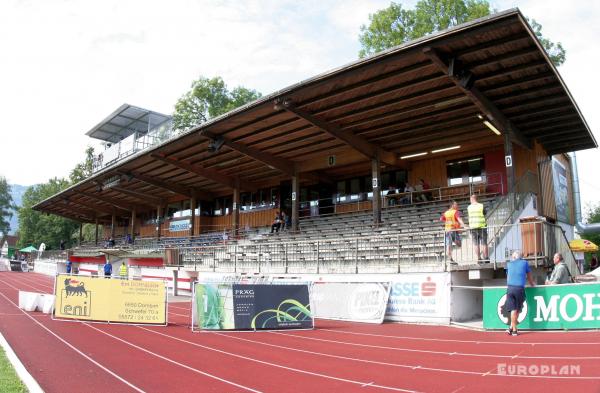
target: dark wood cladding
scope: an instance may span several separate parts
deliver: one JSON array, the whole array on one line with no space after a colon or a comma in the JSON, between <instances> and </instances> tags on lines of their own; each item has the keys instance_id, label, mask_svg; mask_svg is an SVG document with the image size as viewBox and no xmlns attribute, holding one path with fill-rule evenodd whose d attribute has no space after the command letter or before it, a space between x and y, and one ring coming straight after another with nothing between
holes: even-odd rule
<instances>
[{"instance_id":1,"label":"dark wood cladding","mask_svg":"<svg viewBox=\"0 0 600 393\"><path fill-rule=\"evenodd\" d=\"M156 158L152 154L221 173L230 179L236 177L270 187L288 178L290 173L279 169L296 167L301 177L315 171L322 177L333 177L349 173L369 158L340 159L337 167L328 167L326 157L332 154L348 154L352 144L310 123L306 119L275 105L278 100L291 100L297 108L323 122L360 137L364 142L397 156L456 145L467 151L502 145L502 139L491 132L479 119L480 109L423 51L429 47L446 59L454 59L473 75L473 85L527 140L539 144L544 151L551 154L596 147L597 143L564 83L545 54L518 10L510 10L435 34L325 73L284 89L201 125L163 144L138 154L102 171L81 183L37 205L36 209L84 221L109 217L116 206L80 193L107 195L129 205L154 202L142 201L133 194L100 189L103 180L121 173L121 188L169 201L182 199L190 192L219 196L232 194L231 182L219 182L215 176L209 179ZM228 142L216 153L208 152L209 137L224 137ZM136 179L132 172L155 179L157 184L176 184L177 192ZM267 160L239 149L235 144L269 155ZM413 172L428 174L430 170L417 169L421 160L412 163ZM127 210L117 209L116 214L127 218ZM405 167L407 162L398 160L397 167ZM61 202L65 199L72 201L72 206Z\"/></svg>"}]
</instances>

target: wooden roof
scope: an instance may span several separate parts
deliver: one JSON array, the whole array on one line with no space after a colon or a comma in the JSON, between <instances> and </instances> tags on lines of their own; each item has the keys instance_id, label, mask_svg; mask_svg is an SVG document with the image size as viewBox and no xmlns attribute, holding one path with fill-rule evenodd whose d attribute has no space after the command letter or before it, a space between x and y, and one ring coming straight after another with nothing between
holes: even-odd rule
<instances>
[{"instance_id":1,"label":"wooden roof","mask_svg":"<svg viewBox=\"0 0 600 393\"><path fill-rule=\"evenodd\" d=\"M387 165L402 167L407 163L401 156L457 145L466 150L503 144L503 138L494 134L481 120L486 120L503 132L509 132L514 143L530 148L535 139L550 154L594 148L597 144L574 100L519 10L514 9L464 24L408 43L317 76L281 90L196 127L177 138L137 154L99 172L82 182L36 205L35 209L84 221L93 221L95 215L108 215L115 209L119 215L128 215L131 209L146 210L176 198L196 196L201 199L230 194L237 183L244 191L276 184L297 172L303 180L328 179L344 167L352 168L376 156ZM120 186L101 190L100 182L116 175L121 176ZM337 155L335 168L328 165L329 155Z\"/></svg>"}]
</instances>

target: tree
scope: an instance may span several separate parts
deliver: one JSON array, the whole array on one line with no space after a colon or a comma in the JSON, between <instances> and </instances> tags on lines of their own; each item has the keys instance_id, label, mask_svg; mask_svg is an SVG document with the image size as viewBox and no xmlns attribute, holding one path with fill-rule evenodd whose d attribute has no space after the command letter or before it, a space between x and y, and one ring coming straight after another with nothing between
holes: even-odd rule
<instances>
[{"instance_id":1,"label":"tree","mask_svg":"<svg viewBox=\"0 0 600 393\"><path fill-rule=\"evenodd\" d=\"M14 207L12 198L11 193L11 189L5 177L0 177L0 235L7 235L10 229L10 220L12 216L12 212L11 211Z\"/></svg>"},{"instance_id":2,"label":"tree","mask_svg":"<svg viewBox=\"0 0 600 393\"><path fill-rule=\"evenodd\" d=\"M85 156L86 156L84 161L76 165L74 169L70 173L69 177L73 185L91 176L93 169L94 151L94 147L88 147L85 151Z\"/></svg>"},{"instance_id":3,"label":"tree","mask_svg":"<svg viewBox=\"0 0 600 393\"><path fill-rule=\"evenodd\" d=\"M49 182L34 186L28 188L23 195L22 206L19 210L19 239L18 246L22 247L30 245L39 246L40 243L45 243L48 249L58 249L61 240L68 242L71 238L73 233L78 230L79 224L75 221L50 214L49 215L32 209L34 205L44 200L69 187L71 183L65 179L54 178L49 180Z\"/></svg>"},{"instance_id":4,"label":"tree","mask_svg":"<svg viewBox=\"0 0 600 393\"><path fill-rule=\"evenodd\" d=\"M359 40L362 47L358 53L361 58L421 37L428 34L479 18L489 15L492 11L488 0L419 0L413 9L403 9L401 4L392 2L389 7L378 11L369 16L370 24L361 26L361 32ZM565 51L561 43L554 43L541 35L541 25L532 19L528 19L534 32L548 53L550 58L557 67L565 62Z\"/></svg>"},{"instance_id":5,"label":"tree","mask_svg":"<svg viewBox=\"0 0 600 393\"><path fill-rule=\"evenodd\" d=\"M249 102L253 101L261 97L261 93L241 86L237 87L230 91L221 77L215 77L211 79L201 77L192 83L191 90L185 93L176 103L173 118L173 128L179 130L184 130L230 111Z\"/></svg>"},{"instance_id":6,"label":"tree","mask_svg":"<svg viewBox=\"0 0 600 393\"><path fill-rule=\"evenodd\" d=\"M586 220L588 224L600 223L600 204L588 206L589 209L586 215ZM585 234L581 236L582 238L590 241L597 245L600 245L600 233L593 233L589 234ZM586 259L588 263L591 258L592 254L587 252Z\"/></svg>"}]
</instances>

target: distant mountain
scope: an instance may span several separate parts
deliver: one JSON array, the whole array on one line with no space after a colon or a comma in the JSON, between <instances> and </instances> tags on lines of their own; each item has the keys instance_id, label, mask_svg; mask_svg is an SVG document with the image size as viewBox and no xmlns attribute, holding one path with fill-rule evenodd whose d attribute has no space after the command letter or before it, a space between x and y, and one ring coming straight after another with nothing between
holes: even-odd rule
<instances>
[{"instance_id":1,"label":"distant mountain","mask_svg":"<svg viewBox=\"0 0 600 393\"><path fill-rule=\"evenodd\" d=\"M22 199L23 195L29 186L24 186L16 184L10 184L11 192L12 199L14 204L20 207L22 203ZM10 230L9 234L13 235L17 233L18 227L18 212L13 210L13 215L10 221Z\"/></svg>"}]
</instances>

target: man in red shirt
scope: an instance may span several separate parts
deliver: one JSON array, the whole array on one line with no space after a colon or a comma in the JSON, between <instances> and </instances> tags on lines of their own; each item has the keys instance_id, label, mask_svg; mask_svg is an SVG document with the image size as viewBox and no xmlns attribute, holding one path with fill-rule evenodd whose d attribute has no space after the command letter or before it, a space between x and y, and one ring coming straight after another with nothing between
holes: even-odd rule
<instances>
[{"instance_id":1,"label":"man in red shirt","mask_svg":"<svg viewBox=\"0 0 600 393\"><path fill-rule=\"evenodd\" d=\"M460 211L459 212L457 202L451 200L450 204L450 208L442 214L439 220L445 222L445 236L446 254L449 259L451 264L456 264L452 257L452 248L453 242L456 246L461 247L461 237L459 231L461 227L464 227L464 223L462 219Z\"/></svg>"}]
</instances>

